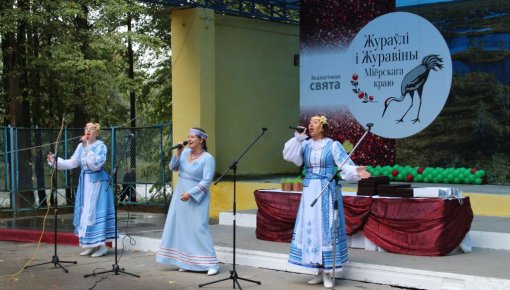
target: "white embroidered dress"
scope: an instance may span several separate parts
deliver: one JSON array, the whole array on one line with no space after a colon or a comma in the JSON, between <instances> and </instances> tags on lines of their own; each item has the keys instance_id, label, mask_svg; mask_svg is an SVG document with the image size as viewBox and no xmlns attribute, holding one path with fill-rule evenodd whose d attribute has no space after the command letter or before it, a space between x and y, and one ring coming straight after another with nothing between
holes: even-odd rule
<instances>
[{"instance_id":1,"label":"white embroidered dress","mask_svg":"<svg viewBox=\"0 0 510 290\"><path fill-rule=\"evenodd\" d=\"M340 143L329 138L324 138L316 141L312 139L306 140L306 136L297 135L285 143L283 154L284 159L300 166L304 164L305 172L304 186L293 235L289 256L290 263L314 269L316 273L320 270L328 272L332 271L333 257L333 199L335 192L338 196L338 211L335 267L340 269L347 260L347 240L340 185L336 186L334 180L328 187L312 208L311 205L336 170L344 161L349 156ZM343 165L341 173L343 179L356 181L360 179L357 174L356 167L350 159Z\"/></svg>"},{"instance_id":2,"label":"white embroidered dress","mask_svg":"<svg viewBox=\"0 0 510 290\"><path fill-rule=\"evenodd\" d=\"M115 229L115 217L113 195L111 187L109 184L110 179L107 173L103 170L103 166L106 160L107 150L106 146L101 140L97 140L85 147L80 143L71 157L72 158L65 160L59 157L56 163L59 170L68 170L81 167L80 179L75 197L74 218L73 223L75 227L75 232L79 238L80 246L85 247L94 247L105 244L107 241L111 241L116 238Z\"/></svg>"}]
</instances>

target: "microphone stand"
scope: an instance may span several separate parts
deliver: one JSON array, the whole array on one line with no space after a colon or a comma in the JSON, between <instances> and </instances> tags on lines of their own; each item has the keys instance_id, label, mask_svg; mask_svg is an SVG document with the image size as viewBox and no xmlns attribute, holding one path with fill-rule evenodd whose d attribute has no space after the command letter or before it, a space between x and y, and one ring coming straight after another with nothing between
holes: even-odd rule
<instances>
[{"instance_id":1,"label":"microphone stand","mask_svg":"<svg viewBox=\"0 0 510 290\"><path fill-rule=\"evenodd\" d=\"M254 283L261 285L261 282L244 278L239 277L236 270L236 264L235 260L236 256L236 177L237 165L239 161L247 152L264 134L267 128L262 128L262 132L246 149L240 156L239 158L232 163L214 183L215 186L226 174L231 168L233 171L234 188L233 193L233 268L230 272L230 276L226 278L203 284L198 285L200 288L204 286L224 281L231 279L233 280L233 289L235 289L236 284L242 290L241 286L237 280L242 280Z\"/></svg>"},{"instance_id":2,"label":"microphone stand","mask_svg":"<svg viewBox=\"0 0 510 290\"><path fill-rule=\"evenodd\" d=\"M84 275L84 278L91 276L94 276L106 273L114 273L115 275L119 275L119 273L130 275L136 277L141 277L138 275L134 274L124 271L124 268L120 268L118 261L118 239L117 235L118 227L118 202L115 187L117 183L117 178L118 164L114 164L113 175L113 180L112 178L113 187L112 185L113 191L114 201L115 223L115 246L114 244L115 252L115 264L112 265L112 270L107 270ZM118 160L122 160L126 152L126 150L129 144L131 139L134 135L130 133L126 138L124 145L122 149L120 157Z\"/></svg>"},{"instance_id":3,"label":"microphone stand","mask_svg":"<svg viewBox=\"0 0 510 290\"><path fill-rule=\"evenodd\" d=\"M336 278L335 274L336 264L336 242L338 231L337 225L338 211L338 194L335 189L334 195L333 206L333 224L334 228L333 243L333 258L332 273L331 277L332 279L333 285L331 289L335 290ZM334 179L337 186L339 179L338 174L341 172L344 165L350 158L353 153L356 149L361 143L362 141L370 131L373 124L369 122L367 125L368 129L362 136L355 146L351 151L348 156L342 163L320 192L311 204L310 206L313 207L319 198L321 197L325 190Z\"/></svg>"},{"instance_id":4,"label":"microphone stand","mask_svg":"<svg viewBox=\"0 0 510 290\"><path fill-rule=\"evenodd\" d=\"M57 240L58 234L57 236L58 218L58 190L56 189L58 186L57 170L58 166L58 158L55 154L54 165L54 174L53 178L55 183L52 193L51 192L49 197L54 196L53 200L54 202L54 254L52 258L51 262L47 262L33 265L26 266L25 269L31 267L49 264L54 264L55 267L60 267L66 274L69 271L60 263L66 263L77 264L77 261L61 261L58 256L57 251L57 244L58 244Z\"/></svg>"}]
</instances>

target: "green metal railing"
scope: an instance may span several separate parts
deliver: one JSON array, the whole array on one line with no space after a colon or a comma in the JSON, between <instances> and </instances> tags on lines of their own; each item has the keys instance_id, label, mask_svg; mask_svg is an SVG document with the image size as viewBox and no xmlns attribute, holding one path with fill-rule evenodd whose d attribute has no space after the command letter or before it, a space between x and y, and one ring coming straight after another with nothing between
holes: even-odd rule
<instances>
[{"instance_id":1,"label":"green metal railing","mask_svg":"<svg viewBox=\"0 0 510 290\"><path fill-rule=\"evenodd\" d=\"M69 207L73 205L75 191L78 184L80 169L57 171L57 184L52 185L51 176L52 168L47 164L46 157L49 152L54 152L60 157L66 159L71 157L83 134L83 129L69 128L63 128L61 140L57 143L58 129L0 127L0 171L3 176L0 180L0 211L12 211L14 217L18 211L34 210L47 207L50 199L53 205L56 199L60 207ZM113 185L120 201L129 204L167 206L171 192L171 175L168 168L170 149L172 145L171 135L171 123L145 127L131 128L102 128L99 137L106 145L108 149L108 160L105 165L105 170L112 175L114 165L117 164L117 184ZM124 156L120 159L121 152L126 144L130 133L134 136L127 145Z\"/></svg>"}]
</instances>

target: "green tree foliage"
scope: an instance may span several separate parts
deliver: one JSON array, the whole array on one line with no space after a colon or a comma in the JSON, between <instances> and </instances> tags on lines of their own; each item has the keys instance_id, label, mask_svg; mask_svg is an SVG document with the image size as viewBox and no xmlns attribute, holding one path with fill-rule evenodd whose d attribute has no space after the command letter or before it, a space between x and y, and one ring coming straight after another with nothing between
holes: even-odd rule
<instances>
[{"instance_id":1,"label":"green tree foliage","mask_svg":"<svg viewBox=\"0 0 510 290\"><path fill-rule=\"evenodd\" d=\"M167 122L170 118L171 95L170 80L170 24L168 11L164 11L161 6L129 0L75 0L15 1L2 1L0 16L0 30L2 46L2 78L0 114L6 124L10 124L15 113L15 106L25 102L21 115L31 116L24 126L55 127L60 125L61 117L65 117L67 126L80 127L88 120L96 120L105 125L117 125L129 121L129 93L133 91L138 98L136 103L138 120L154 122ZM134 49L134 78L128 78L128 66L127 49L128 37L132 41ZM127 32L128 15L132 15L132 32ZM19 90L12 90L12 75L19 86ZM14 59L14 65L7 67L9 58ZM26 43L18 45L24 38Z\"/></svg>"}]
</instances>

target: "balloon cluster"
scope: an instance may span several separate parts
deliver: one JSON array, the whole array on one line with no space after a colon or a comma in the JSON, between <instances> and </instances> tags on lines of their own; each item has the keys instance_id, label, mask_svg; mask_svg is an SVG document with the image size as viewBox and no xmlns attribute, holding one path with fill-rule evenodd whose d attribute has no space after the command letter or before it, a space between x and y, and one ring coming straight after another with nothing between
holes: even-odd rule
<instances>
[{"instance_id":1,"label":"balloon cluster","mask_svg":"<svg viewBox=\"0 0 510 290\"><path fill-rule=\"evenodd\" d=\"M486 184L486 174L484 170L481 170L475 167L471 168L451 168L429 167L418 167L394 165L392 166L381 166L367 166L367 171L371 173L371 175L376 176L384 175L389 177L393 181L421 182L428 183L443 183L466 184Z\"/></svg>"}]
</instances>

